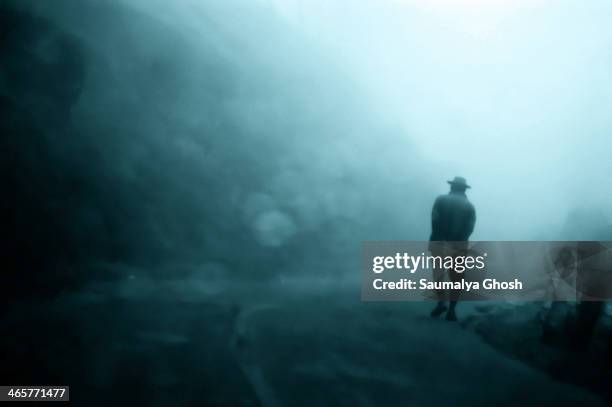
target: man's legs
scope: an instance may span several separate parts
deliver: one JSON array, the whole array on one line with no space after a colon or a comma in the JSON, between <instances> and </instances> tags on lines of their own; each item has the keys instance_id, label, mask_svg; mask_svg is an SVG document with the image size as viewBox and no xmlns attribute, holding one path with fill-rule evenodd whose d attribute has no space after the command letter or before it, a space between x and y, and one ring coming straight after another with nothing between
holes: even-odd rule
<instances>
[{"instance_id":1,"label":"man's legs","mask_svg":"<svg viewBox=\"0 0 612 407\"><path fill-rule=\"evenodd\" d=\"M445 304L445 294L444 290L440 289L435 291L438 302L435 308L432 310L431 315L433 317L437 317L439 316L447 310L447 306ZM437 274L434 270L434 281L444 281L444 279L443 278L439 279L436 275ZM443 275L443 272L440 273Z\"/></svg>"},{"instance_id":2,"label":"man's legs","mask_svg":"<svg viewBox=\"0 0 612 407\"><path fill-rule=\"evenodd\" d=\"M431 315L433 317L438 317L448 309L445 304L446 300L446 292L442 289L438 289L434 291L438 301L437 306L432 310ZM444 281L445 273L444 268L433 268L433 276L434 282L440 282ZM432 251L432 255L441 255L438 253L434 254L434 251Z\"/></svg>"},{"instance_id":3,"label":"man's legs","mask_svg":"<svg viewBox=\"0 0 612 407\"><path fill-rule=\"evenodd\" d=\"M450 295L449 307L448 311L446 315L446 320L451 321L457 321L457 317L455 311L460 292L459 290L451 290ZM449 273L450 280L453 282L460 282L463 277L461 273L458 273L454 270L450 268Z\"/></svg>"},{"instance_id":4,"label":"man's legs","mask_svg":"<svg viewBox=\"0 0 612 407\"><path fill-rule=\"evenodd\" d=\"M457 317L455 311L458 300L462 291L454 289L450 291L449 297L450 299L449 309L446 315L446 320L451 321L457 321ZM453 257L461 256L465 256L467 253L467 242L456 242L453 248ZM450 280L453 282L461 282L463 278L463 273L457 273L454 269L448 269Z\"/></svg>"}]
</instances>

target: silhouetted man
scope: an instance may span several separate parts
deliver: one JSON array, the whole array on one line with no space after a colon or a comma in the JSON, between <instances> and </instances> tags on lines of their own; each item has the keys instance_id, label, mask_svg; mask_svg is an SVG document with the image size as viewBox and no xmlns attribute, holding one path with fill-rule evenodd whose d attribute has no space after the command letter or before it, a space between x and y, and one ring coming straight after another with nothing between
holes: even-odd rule
<instances>
[{"instance_id":1,"label":"silhouetted man","mask_svg":"<svg viewBox=\"0 0 612 407\"><path fill-rule=\"evenodd\" d=\"M476 216L474 207L469 201L465 193L468 188L465 178L456 176L452 181L447 181L450 185L450 192L446 195L442 195L437 198L432 209L432 230L429 248L433 256L465 256L468 248L468 240L474 228ZM444 290L435 290L438 301L436 308L431 313L432 317L437 317L448 309L446 319L450 321L457 321L455 310L459 294L459 290L451 290L449 308L445 303L446 299ZM434 271L434 281L443 281L447 270L451 281L460 281L462 275L452 270L439 269Z\"/></svg>"}]
</instances>

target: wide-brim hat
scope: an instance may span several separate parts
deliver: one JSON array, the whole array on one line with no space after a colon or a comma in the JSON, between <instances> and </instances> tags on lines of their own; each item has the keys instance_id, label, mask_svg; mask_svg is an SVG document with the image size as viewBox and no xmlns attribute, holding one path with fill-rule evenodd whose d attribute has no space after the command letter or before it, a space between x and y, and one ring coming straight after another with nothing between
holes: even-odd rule
<instances>
[{"instance_id":1,"label":"wide-brim hat","mask_svg":"<svg viewBox=\"0 0 612 407\"><path fill-rule=\"evenodd\" d=\"M453 185L462 187L468 189L466 188L471 188L471 186L467 184L466 179L463 177L457 176L452 180L446 181L451 185Z\"/></svg>"}]
</instances>

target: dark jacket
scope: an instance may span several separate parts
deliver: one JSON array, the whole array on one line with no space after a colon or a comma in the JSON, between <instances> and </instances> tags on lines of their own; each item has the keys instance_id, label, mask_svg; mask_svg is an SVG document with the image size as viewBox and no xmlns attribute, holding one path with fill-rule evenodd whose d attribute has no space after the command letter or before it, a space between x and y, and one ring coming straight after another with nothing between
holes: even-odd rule
<instances>
[{"instance_id":1,"label":"dark jacket","mask_svg":"<svg viewBox=\"0 0 612 407\"><path fill-rule=\"evenodd\" d=\"M435 202L432 211L432 231L430 241L467 241L474 228L476 217L474 206L469 201L463 192L452 191L448 194L439 196Z\"/></svg>"}]
</instances>

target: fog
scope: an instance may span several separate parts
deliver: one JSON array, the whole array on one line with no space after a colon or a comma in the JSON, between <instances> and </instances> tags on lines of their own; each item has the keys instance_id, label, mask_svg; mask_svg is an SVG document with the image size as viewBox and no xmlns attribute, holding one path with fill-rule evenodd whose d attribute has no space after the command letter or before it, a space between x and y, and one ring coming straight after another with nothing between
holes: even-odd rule
<instances>
[{"instance_id":1,"label":"fog","mask_svg":"<svg viewBox=\"0 0 612 407\"><path fill-rule=\"evenodd\" d=\"M444 180L455 174L465 175L474 186L470 193L478 208L479 220L474 236L478 240L504 240L589 238L587 232L575 236L563 229L569 214L578 207L586 211L599 211L609 220L612 198L605 188L611 168L608 137L611 85L607 77L612 61L604 52L612 42L612 32L605 17L612 7L602 1L589 3L534 1L423 0L339 1L260 0L255 4L283 20L312 47L325 54L327 59L313 65L318 71L333 62L341 75L362 92L362 98L367 101L370 118L396 129L397 138L381 142L404 156L405 165L388 164L389 171L409 189L414 182L432 184L440 194L445 190ZM422 157L428 161L427 180L410 171L414 157ZM176 25L187 19L194 28L199 24L182 8L174 21ZM269 51L281 61L296 59L277 50ZM188 2L190 9L206 8L202 2ZM367 160L385 160L384 154L361 157ZM254 37L266 43L265 32L258 30ZM241 15L239 3L232 2L236 15ZM415 147L401 150L406 139ZM159 8L147 3L149 10L155 14ZM301 49L290 50L299 57ZM410 201L422 198L411 195Z\"/></svg>"},{"instance_id":2,"label":"fog","mask_svg":"<svg viewBox=\"0 0 612 407\"><path fill-rule=\"evenodd\" d=\"M223 270L245 277L309 270L320 275L352 274L361 239L428 239L430 206L454 175L463 175L473 187L469 194L478 211L474 240L609 239L611 197L606 188L610 171L608 127L611 85L606 76L612 61L605 51L612 33L603 15L611 7L600 1L579 5L571 2L385 1L378 2L270 1L114 1L65 1L59 3L13 2L22 19L3 46L14 52L3 70L1 84L8 117L7 151L14 151L15 177L7 180L19 186L6 211L20 238L13 242L16 262L24 267L52 264L63 271L75 262L102 263ZM39 231L31 238L32 223Z\"/></svg>"},{"instance_id":3,"label":"fog","mask_svg":"<svg viewBox=\"0 0 612 407\"><path fill-rule=\"evenodd\" d=\"M477 404L507 401L508 387L521 396L516 403L597 400L584 389L559 383L542 373L559 371L556 355L537 359L538 305L461 307L462 326L429 319L429 304L373 304L359 301L361 241L368 240L428 240L432 201L448 190L447 179L466 176L477 215L474 240L612 239L609 122L612 29L606 21L612 7L604 2L437 0L326 1L322 0L70 0L40 1L14 0L0 4L0 176L8 192L1 202L0 220L7 230L0 252L5 261L2 324L11 335L2 336L0 355L18 383L71 383L76 400L95 398L90 405L109 405L120 393L137 405L253 405L388 404L412 391L414 405ZM595 353L573 363L565 380L609 397L609 385L593 362L602 359Z\"/></svg>"},{"instance_id":4,"label":"fog","mask_svg":"<svg viewBox=\"0 0 612 407\"><path fill-rule=\"evenodd\" d=\"M609 216L612 196L606 191L611 167L609 156L611 147L609 139L612 84L608 78L612 60L606 51L612 43L612 32L607 21L612 6L604 1L581 3L562 1L397 0L376 2L270 1L279 13L341 58L350 74L366 89L378 114L402 128L402 136L411 139L432 165L431 181L439 183L450 174L464 174L475 187L470 191L479 211L479 222L474 235L476 239L513 239L558 238L558 227L574 207L600 208ZM411 178L397 169L397 177Z\"/></svg>"}]
</instances>

